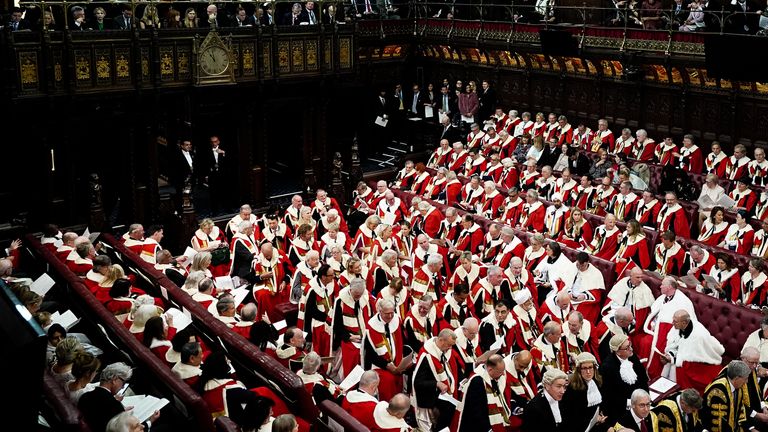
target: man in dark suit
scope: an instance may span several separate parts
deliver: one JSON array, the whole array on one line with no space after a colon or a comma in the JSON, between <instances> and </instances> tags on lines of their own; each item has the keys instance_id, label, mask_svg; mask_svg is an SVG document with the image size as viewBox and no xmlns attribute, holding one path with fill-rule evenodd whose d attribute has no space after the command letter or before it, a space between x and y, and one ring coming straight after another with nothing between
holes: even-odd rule
<instances>
[{"instance_id":1,"label":"man in dark suit","mask_svg":"<svg viewBox=\"0 0 768 432\"><path fill-rule=\"evenodd\" d=\"M495 90L491 88L489 81L483 79L482 84L482 90L478 94L479 105L478 114L480 119L477 123L489 119L494 112L496 108L497 99Z\"/></svg>"},{"instance_id":2,"label":"man in dark suit","mask_svg":"<svg viewBox=\"0 0 768 432\"><path fill-rule=\"evenodd\" d=\"M604 359L599 371L603 379L603 388L611 390L611 397L603 401L603 412L608 418L606 424L613 424L621 418L626 411L628 401L636 389L648 390L648 376L645 369L638 358L634 353L629 338L621 333L612 337L609 343L611 354ZM631 366L622 367L627 361Z\"/></svg>"},{"instance_id":3,"label":"man in dark suit","mask_svg":"<svg viewBox=\"0 0 768 432\"><path fill-rule=\"evenodd\" d=\"M523 415L522 432L536 432L565 430L562 426L563 420L567 414L560 403L568 385L568 376L561 370L554 368L550 368L544 374L542 378L543 390L541 393L530 400L524 409Z\"/></svg>"},{"instance_id":4,"label":"man in dark suit","mask_svg":"<svg viewBox=\"0 0 768 432\"><path fill-rule=\"evenodd\" d=\"M413 90L410 96L407 100L407 108L409 116L419 117L424 118L424 110L425 96L423 92L422 93L418 84L413 84Z\"/></svg>"},{"instance_id":5,"label":"man in dark suit","mask_svg":"<svg viewBox=\"0 0 768 432\"><path fill-rule=\"evenodd\" d=\"M760 10L752 1L744 0L738 0L730 2L730 15L726 15L725 33L748 34L755 34L758 29L758 22Z\"/></svg>"},{"instance_id":6,"label":"man in dark suit","mask_svg":"<svg viewBox=\"0 0 768 432\"><path fill-rule=\"evenodd\" d=\"M171 183L176 189L176 195L177 207L180 207L181 199L181 194L188 178L191 186L195 186L195 181L194 174L196 162L191 140L183 140L179 147L172 150L169 159L169 179Z\"/></svg>"},{"instance_id":7,"label":"man in dark suit","mask_svg":"<svg viewBox=\"0 0 768 432\"><path fill-rule=\"evenodd\" d=\"M459 131L451 122L450 118L446 116L442 116L440 122L440 140L446 139L451 144L460 140L461 133Z\"/></svg>"},{"instance_id":8,"label":"man in dark suit","mask_svg":"<svg viewBox=\"0 0 768 432\"><path fill-rule=\"evenodd\" d=\"M129 5L124 5L122 10L122 14L114 18L114 23L117 29L124 30L129 30L135 26L133 15L133 12Z\"/></svg>"},{"instance_id":9,"label":"man in dark suit","mask_svg":"<svg viewBox=\"0 0 768 432\"><path fill-rule=\"evenodd\" d=\"M635 389L631 396L631 408L624 413L614 427L616 431L624 429L629 429L636 432L659 432L658 420L656 414L651 411L651 402L649 393L645 390L641 389Z\"/></svg>"},{"instance_id":10,"label":"man in dark suit","mask_svg":"<svg viewBox=\"0 0 768 432\"><path fill-rule=\"evenodd\" d=\"M229 168L229 161L225 151L221 148L218 136L210 136L210 148L199 155L200 167L198 171L198 175L208 187L210 195L210 202L211 210L214 214L220 210L225 209L229 202L229 192L228 188L227 175Z\"/></svg>"},{"instance_id":11,"label":"man in dark suit","mask_svg":"<svg viewBox=\"0 0 768 432\"><path fill-rule=\"evenodd\" d=\"M78 407L90 429L94 431L104 431L109 420L116 415L125 411L123 404L114 397L131 378L132 372L131 368L124 363L119 362L107 365L101 373L99 386L90 391L83 394L79 400ZM146 426L148 431L152 422L156 421L160 414L157 410L149 419Z\"/></svg>"},{"instance_id":12,"label":"man in dark suit","mask_svg":"<svg viewBox=\"0 0 768 432\"><path fill-rule=\"evenodd\" d=\"M26 19L22 19L23 13L22 9L17 7L12 8L7 26L11 31L28 30L32 28L30 24Z\"/></svg>"}]
</instances>

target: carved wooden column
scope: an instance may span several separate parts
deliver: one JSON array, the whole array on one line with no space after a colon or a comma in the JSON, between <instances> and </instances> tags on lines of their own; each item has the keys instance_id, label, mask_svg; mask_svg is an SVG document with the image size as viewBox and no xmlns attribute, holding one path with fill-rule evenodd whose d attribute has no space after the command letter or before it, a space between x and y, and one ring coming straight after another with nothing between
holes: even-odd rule
<instances>
[{"instance_id":1,"label":"carved wooden column","mask_svg":"<svg viewBox=\"0 0 768 432\"><path fill-rule=\"evenodd\" d=\"M99 232L104 231L107 226L102 201L102 188L98 174L92 173L89 180L89 196L90 206L88 227L94 232Z\"/></svg>"}]
</instances>

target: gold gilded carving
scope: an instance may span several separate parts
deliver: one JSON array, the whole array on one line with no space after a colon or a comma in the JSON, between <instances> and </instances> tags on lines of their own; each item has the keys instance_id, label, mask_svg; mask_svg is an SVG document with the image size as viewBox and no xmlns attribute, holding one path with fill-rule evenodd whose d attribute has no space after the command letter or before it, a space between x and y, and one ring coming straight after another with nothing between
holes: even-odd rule
<instances>
[{"instance_id":1,"label":"gold gilded carving","mask_svg":"<svg viewBox=\"0 0 768 432\"><path fill-rule=\"evenodd\" d=\"M22 85L32 85L37 84L38 80L37 67L37 57L35 53L30 52L26 53L20 54L21 73L21 81Z\"/></svg>"},{"instance_id":2,"label":"gold gilded carving","mask_svg":"<svg viewBox=\"0 0 768 432\"><path fill-rule=\"evenodd\" d=\"M350 69L352 66L351 60L352 56L351 49L351 42L350 38L339 38L339 64L342 69Z\"/></svg>"},{"instance_id":3,"label":"gold gilded carving","mask_svg":"<svg viewBox=\"0 0 768 432\"><path fill-rule=\"evenodd\" d=\"M190 73L189 62L189 54L184 51L179 51L177 57L178 63L178 67L179 75L185 75Z\"/></svg>"},{"instance_id":4,"label":"gold gilded carving","mask_svg":"<svg viewBox=\"0 0 768 432\"><path fill-rule=\"evenodd\" d=\"M302 40L295 40L291 42L291 64L293 72L302 72L305 70L304 61L304 45Z\"/></svg>"},{"instance_id":5,"label":"gold gilded carving","mask_svg":"<svg viewBox=\"0 0 768 432\"><path fill-rule=\"evenodd\" d=\"M245 47L242 52L242 56L243 72L248 74L252 74L254 69L254 59L253 50L249 47Z\"/></svg>"},{"instance_id":6,"label":"gold gilded carving","mask_svg":"<svg viewBox=\"0 0 768 432\"><path fill-rule=\"evenodd\" d=\"M265 76L270 77L272 76L272 66L271 61L272 57L271 50L271 42L264 42L262 48L263 71Z\"/></svg>"},{"instance_id":7,"label":"gold gilded carving","mask_svg":"<svg viewBox=\"0 0 768 432\"><path fill-rule=\"evenodd\" d=\"M318 44L316 40L307 40L305 45L306 55L306 66L307 70L312 71L318 70L318 63L317 59L318 55Z\"/></svg>"},{"instance_id":8,"label":"gold gilded carving","mask_svg":"<svg viewBox=\"0 0 768 432\"><path fill-rule=\"evenodd\" d=\"M130 78L130 67L129 62L125 55L117 55L116 64L116 74L118 78Z\"/></svg>"},{"instance_id":9,"label":"gold gilded carving","mask_svg":"<svg viewBox=\"0 0 768 432\"><path fill-rule=\"evenodd\" d=\"M100 79L110 79L110 63L106 56L101 55L97 60L96 64L97 78Z\"/></svg>"},{"instance_id":10,"label":"gold gilded carving","mask_svg":"<svg viewBox=\"0 0 768 432\"><path fill-rule=\"evenodd\" d=\"M281 73L290 72L290 62L289 41L278 41L278 68Z\"/></svg>"},{"instance_id":11,"label":"gold gilded carving","mask_svg":"<svg viewBox=\"0 0 768 432\"><path fill-rule=\"evenodd\" d=\"M161 70L161 76L164 78L173 78L173 59L171 53L165 52L161 54L160 68Z\"/></svg>"},{"instance_id":12,"label":"gold gilded carving","mask_svg":"<svg viewBox=\"0 0 768 432\"><path fill-rule=\"evenodd\" d=\"M89 80L91 76L91 68L89 59L83 56L78 56L76 60L76 80Z\"/></svg>"}]
</instances>

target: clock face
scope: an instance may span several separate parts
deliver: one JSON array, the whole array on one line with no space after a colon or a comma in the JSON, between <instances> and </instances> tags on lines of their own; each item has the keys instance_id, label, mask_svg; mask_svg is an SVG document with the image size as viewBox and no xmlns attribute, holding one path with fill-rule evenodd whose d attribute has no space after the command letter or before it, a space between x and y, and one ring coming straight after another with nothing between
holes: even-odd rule
<instances>
[{"instance_id":1,"label":"clock face","mask_svg":"<svg viewBox=\"0 0 768 432\"><path fill-rule=\"evenodd\" d=\"M229 66L230 61L228 53L223 48L216 46L208 48L201 52L199 61L203 72L209 75L218 75L224 73Z\"/></svg>"}]
</instances>

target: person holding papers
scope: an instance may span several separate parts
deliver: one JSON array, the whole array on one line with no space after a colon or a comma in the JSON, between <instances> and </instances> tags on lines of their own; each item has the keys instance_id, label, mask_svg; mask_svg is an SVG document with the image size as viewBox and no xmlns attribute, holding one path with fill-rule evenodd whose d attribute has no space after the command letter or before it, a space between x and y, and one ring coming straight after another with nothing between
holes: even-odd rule
<instances>
[{"instance_id":1,"label":"person holding papers","mask_svg":"<svg viewBox=\"0 0 768 432\"><path fill-rule=\"evenodd\" d=\"M77 406L85 421L93 431L104 431L108 422L115 416L126 411L121 401L123 397L116 395L132 377L132 369L124 363L118 362L106 366L100 376L99 386L81 396ZM160 411L155 411L145 423L146 430L150 429L152 423L160 417Z\"/></svg>"},{"instance_id":2,"label":"person holding papers","mask_svg":"<svg viewBox=\"0 0 768 432\"><path fill-rule=\"evenodd\" d=\"M567 413L566 408L561 402L568 386L568 376L562 371L555 368L551 368L545 372L542 378L543 391L535 397L531 399L524 409L523 415L522 432L550 432L572 430L566 428L564 422Z\"/></svg>"},{"instance_id":3,"label":"person holding papers","mask_svg":"<svg viewBox=\"0 0 768 432\"><path fill-rule=\"evenodd\" d=\"M340 349L342 363L341 376L347 376L356 365L360 364L360 348L365 332L365 327L371 315L371 306L369 302L370 296L366 289L365 282L361 279L353 279L349 286L341 290L334 303L332 319L331 352L335 352Z\"/></svg>"},{"instance_id":4,"label":"person holding papers","mask_svg":"<svg viewBox=\"0 0 768 432\"><path fill-rule=\"evenodd\" d=\"M416 418L419 428L424 431L435 430L441 430L449 425L458 402L453 398L456 394L458 385L450 368L450 360L452 348L456 341L456 333L450 329L442 329L437 337L427 340L418 355L412 388L416 413Z\"/></svg>"},{"instance_id":5,"label":"person holding papers","mask_svg":"<svg viewBox=\"0 0 768 432\"><path fill-rule=\"evenodd\" d=\"M376 303L378 313L367 321L363 353L364 353L363 366L365 370L374 370L380 377L379 396L381 400L388 400L396 394L402 391L403 385L402 374L409 365L411 361L404 361L404 348L401 328L402 322L395 312L395 304L391 301L383 299Z\"/></svg>"},{"instance_id":6,"label":"person holding papers","mask_svg":"<svg viewBox=\"0 0 768 432\"><path fill-rule=\"evenodd\" d=\"M459 422L459 432L487 431L498 432L505 432L510 426L510 418L512 414L509 404L511 394L504 360L501 355L495 354L489 356L485 364L477 367L468 382L464 395Z\"/></svg>"}]
</instances>

